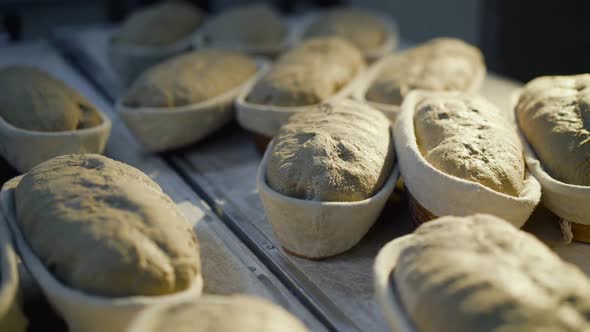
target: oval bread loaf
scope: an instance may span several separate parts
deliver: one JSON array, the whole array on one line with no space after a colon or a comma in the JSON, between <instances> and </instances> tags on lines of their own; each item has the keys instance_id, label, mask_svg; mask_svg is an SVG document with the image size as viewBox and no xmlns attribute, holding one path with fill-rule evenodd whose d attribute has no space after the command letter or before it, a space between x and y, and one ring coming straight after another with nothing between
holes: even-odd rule
<instances>
[{"instance_id":1,"label":"oval bread loaf","mask_svg":"<svg viewBox=\"0 0 590 332\"><path fill-rule=\"evenodd\" d=\"M421 153L430 164L441 171L465 180L476 182L502 193L518 197L524 185L525 166L521 144L514 126L508 121L498 108L482 97L469 94L449 94L442 92L432 92L417 103L414 118L416 140Z\"/></svg>"},{"instance_id":2,"label":"oval bread loaf","mask_svg":"<svg viewBox=\"0 0 590 332\"><path fill-rule=\"evenodd\" d=\"M254 47L259 46L273 46L277 47L281 45L286 37L287 33L287 27L282 21L280 15L270 7L265 5L257 4L253 5L238 6L222 12L207 23L202 32L202 37L205 43L219 44L234 43L241 45L246 45Z\"/></svg>"},{"instance_id":3,"label":"oval bread loaf","mask_svg":"<svg viewBox=\"0 0 590 332\"><path fill-rule=\"evenodd\" d=\"M590 74L569 76L540 77L528 83L523 89L515 109L519 126L527 140L537 155L543 167L551 176L560 181L575 185L590 186Z\"/></svg>"},{"instance_id":4,"label":"oval bread loaf","mask_svg":"<svg viewBox=\"0 0 590 332\"><path fill-rule=\"evenodd\" d=\"M168 332L172 326L176 332L220 332L231 331L254 332L304 332L308 331L304 324L282 308L270 302L258 298L240 295L223 297L219 296L205 296L195 301L170 304L156 308L140 319L135 326L134 332Z\"/></svg>"},{"instance_id":5,"label":"oval bread loaf","mask_svg":"<svg viewBox=\"0 0 590 332\"><path fill-rule=\"evenodd\" d=\"M154 107L169 108L183 106L203 102L236 88L253 77L257 71L256 63L249 57L237 53L213 50L201 50L176 57L159 64L143 73L132 85L123 98L123 104L132 107Z\"/></svg>"},{"instance_id":6,"label":"oval bread loaf","mask_svg":"<svg viewBox=\"0 0 590 332\"><path fill-rule=\"evenodd\" d=\"M347 100L342 100L323 104L307 111L297 113L290 118L288 123L281 128L274 141L267 169L267 180L270 187L287 196L303 199L321 201L359 201L370 197L377 193L389 177L394 163L394 151L389 122L383 114L367 105Z\"/></svg>"},{"instance_id":7,"label":"oval bread loaf","mask_svg":"<svg viewBox=\"0 0 590 332\"><path fill-rule=\"evenodd\" d=\"M139 10L129 16L123 23L121 27L113 36L113 42L117 44L142 46L147 47L164 47L181 40L193 34L197 29L205 20L205 15L197 8L184 1L168 1L160 4L153 5Z\"/></svg>"},{"instance_id":8,"label":"oval bread loaf","mask_svg":"<svg viewBox=\"0 0 590 332\"><path fill-rule=\"evenodd\" d=\"M386 63L368 88L366 95L366 100L393 105L401 105L405 96L411 91L416 89L435 91L462 91L467 92L471 90L481 74L485 69L485 64L480 50L458 39L448 38L437 38L397 55L391 55Z\"/></svg>"},{"instance_id":9,"label":"oval bread loaf","mask_svg":"<svg viewBox=\"0 0 590 332\"><path fill-rule=\"evenodd\" d=\"M401 252L392 275L393 285L399 293L403 306L415 325L417 331L424 332L559 331L590 331L590 280L576 267L563 261L547 247L533 236L516 228L499 218L488 215L474 215L467 217L444 217L422 225L417 229Z\"/></svg>"},{"instance_id":10,"label":"oval bread loaf","mask_svg":"<svg viewBox=\"0 0 590 332\"><path fill-rule=\"evenodd\" d=\"M247 97L247 101L253 103L280 106L305 106L319 103L331 97L350 82L365 66L362 56L354 46L345 40L333 37L311 39L284 54L274 63L269 72L262 77L255 85Z\"/></svg>"},{"instance_id":11,"label":"oval bread loaf","mask_svg":"<svg viewBox=\"0 0 590 332\"><path fill-rule=\"evenodd\" d=\"M29 130L48 132L68 131L89 128L97 126L101 123L101 118L94 106L76 91L69 87L63 82L53 77L44 71L29 66L10 66L0 69L0 115L5 121L18 128Z\"/></svg>"},{"instance_id":12,"label":"oval bread loaf","mask_svg":"<svg viewBox=\"0 0 590 332\"><path fill-rule=\"evenodd\" d=\"M305 29L304 36L305 38L325 36L335 36L343 38L349 41L361 50L368 50L380 47L384 42L386 38L386 30L380 19L371 13L360 9L339 8L330 11L324 15L320 16Z\"/></svg>"},{"instance_id":13,"label":"oval bread loaf","mask_svg":"<svg viewBox=\"0 0 590 332\"><path fill-rule=\"evenodd\" d=\"M18 223L24 237L34 252L52 274L66 285L94 295L109 297L120 297L141 295L150 296L169 294L186 289L200 272L199 247L194 233L176 206L154 181L135 168L99 155L67 155L52 159L37 166L24 176L16 189L16 208Z\"/></svg>"}]
</instances>

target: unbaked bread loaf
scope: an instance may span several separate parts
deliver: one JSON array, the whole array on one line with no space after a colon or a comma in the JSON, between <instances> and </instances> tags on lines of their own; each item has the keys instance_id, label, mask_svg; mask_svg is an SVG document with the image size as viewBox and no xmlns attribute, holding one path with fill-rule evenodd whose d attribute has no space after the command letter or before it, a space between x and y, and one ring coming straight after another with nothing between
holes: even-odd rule
<instances>
[{"instance_id":1,"label":"unbaked bread loaf","mask_svg":"<svg viewBox=\"0 0 590 332\"><path fill-rule=\"evenodd\" d=\"M437 91L460 91L469 92L485 70L485 65L482 54L477 48L457 39L449 38L437 38L398 55L391 55L367 90L366 99L370 101L400 106L404 98L410 91L418 89Z\"/></svg>"},{"instance_id":2,"label":"unbaked bread loaf","mask_svg":"<svg viewBox=\"0 0 590 332\"><path fill-rule=\"evenodd\" d=\"M365 66L362 56L358 50L350 43L342 39L334 37L327 37L313 39L306 41L299 46L282 55L275 63L268 73L257 82L247 97L247 101L257 104L263 104L281 106L305 106L319 103L331 97L350 82Z\"/></svg>"},{"instance_id":3,"label":"unbaked bread loaf","mask_svg":"<svg viewBox=\"0 0 590 332\"><path fill-rule=\"evenodd\" d=\"M232 44L245 45L252 47L279 47L283 42L287 35L287 27L282 21L280 15L273 9L267 5L257 4L234 7L222 12L207 23L201 32L203 40L206 44L211 44L215 45L220 44L228 45Z\"/></svg>"},{"instance_id":4,"label":"unbaked bread loaf","mask_svg":"<svg viewBox=\"0 0 590 332\"><path fill-rule=\"evenodd\" d=\"M102 121L98 112L90 102L76 91L69 87L63 82L43 71L32 67L16 65L0 68L0 117L10 124L21 129L49 132L66 131L89 128L98 126Z\"/></svg>"},{"instance_id":5,"label":"unbaked bread loaf","mask_svg":"<svg viewBox=\"0 0 590 332\"><path fill-rule=\"evenodd\" d=\"M275 138L267 168L267 182L271 188L285 195L301 199L321 201L359 201L370 197L377 193L389 177L394 163L394 151L389 122L383 114L362 103L346 100L324 103L308 111L297 113L290 118L288 123L282 127Z\"/></svg>"},{"instance_id":6,"label":"unbaked bread loaf","mask_svg":"<svg viewBox=\"0 0 590 332\"><path fill-rule=\"evenodd\" d=\"M532 80L523 89L515 109L518 122L520 128L539 159L543 167L553 178L566 183L585 186L590 186L590 74L583 75L542 77Z\"/></svg>"},{"instance_id":7,"label":"unbaked bread loaf","mask_svg":"<svg viewBox=\"0 0 590 332\"><path fill-rule=\"evenodd\" d=\"M488 215L475 215L468 217L446 217L424 224L417 229L406 247L402 249L393 273L393 286L397 289L404 307L419 332L563 331L590 331L590 280L576 267L563 261L547 247L533 236L519 230L501 219Z\"/></svg>"},{"instance_id":8,"label":"unbaked bread loaf","mask_svg":"<svg viewBox=\"0 0 590 332\"><path fill-rule=\"evenodd\" d=\"M202 102L218 96L243 84L257 73L256 63L250 58L238 53L214 50L200 50L172 58L148 70L135 81L123 98L123 105L133 107L164 107L169 108L183 106Z\"/></svg>"},{"instance_id":9,"label":"unbaked bread loaf","mask_svg":"<svg viewBox=\"0 0 590 332\"><path fill-rule=\"evenodd\" d=\"M521 144L515 128L497 107L482 97L470 94L437 92L431 92L416 103L414 121L416 140L421 153L431 165L443 172L465 180L476 182L502 193L518 197L524 185L525 166Z\"/></svg>"},{"instance_id":10,"label":"unbaked bread loaf","mask_svg":"<svg viewBox=\"0 0 590 332\"><path fill-rule=\"evenodd\" d=\"M223 297L209 295L193 301L167 304L145 312L135 324L130 332L168 332L172 328L177 332L223 332L230 331L253 332L304 332L308 331L304 324L282 308L266 300L247 296L239 295Z\"/></svg>"},{"instance_id":11,"label":"unbaked bread loaf","mask_svg":"<svg viewBox=\"0 0 590 332\"><path fill-rule=\"evenodd\" d=\"M194 233L177 207L155 182L135 168L99 155L67 155L52 159L37 166L24 176L16 188L15 199L18 225L32 250L52 274L66 285L90 294L108 297L120 297L141 295L148 296L164 295L187 289L200 273L199 247Z\"/></svg>"},{"instance_id":12,"label":"unbaked bread loaf","mask_svg":"<svg viewBox=\"0 0 590 332\"><path fill-rule=\"evenodd\" d=\"M337 36L348 40L361 50L369 50L377 48L383 45L387 36L387 32L382 21L372 13L361 9L339 8L330 11L314 20L304 31L304 38L324 36Z\"/></svg>"},{"instance_id":13,"label":"unbaked bread loaf","mask_svg":"<svg viewBox=\"0 0 590 332\"><path fill-rule=\"evenodd\" d=\"M167 1L160 4L152 5L137 11L129 16L123 23L121 27L113 36L113 42L118 44L142 46L145 47L164 47L188 37L195 32L204 21L205 15L197 8L184 1Z\"/></svg>"}]
</instances>

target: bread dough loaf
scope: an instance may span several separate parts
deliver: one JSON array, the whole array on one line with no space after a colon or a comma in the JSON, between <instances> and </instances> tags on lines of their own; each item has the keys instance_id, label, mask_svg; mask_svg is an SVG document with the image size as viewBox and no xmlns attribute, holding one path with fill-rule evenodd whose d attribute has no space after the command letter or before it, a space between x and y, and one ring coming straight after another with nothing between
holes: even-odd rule
<instances>
[{"instance_id":1,"label":"bread dough loaf","mask_svg":"<svg viewBox=\"0 0 590 332\"><path fill-rule=\"evenodd\" d=\"M575 185L590 186L590 74L583 75L542 77L533 80L524 87L515 110L520 128L541 162L543 167L551 176L560 181Z\"/></svg>"},{"instance_id":2,"label":"bread dough loaf","mask_svg":"<svg viewBox=\"0 0 590 332\"><path fill-rule=\"evenodd\" d=\"M404 98L410 91L418 89L437 91L470 91L482 71L486 71L482 53L477 48L457 39L447 38L438 38L397 55L391 55L368 89L366 95L366 100L393 105L401 105Z\"/></svg>"},{"instance_id":3,"label":"bread dough loaf","mask_svg":"<svg viewBox=\"0 0 590 332\"><path fill-rule=\"evenodd\" d=\"M120 297L141 295L148 296L163 295L187 289L200 273L199 247L193 230L171 199L147 176L135 168L99 155L67 155L52 159L37 166L24 176L16 189L16 208L18 223L28 244L52 274L66 285L94 295L109 297Z\"/></svg>"},{"instance_id":4,"label":"bread dough loaf","mask_svg":"<svg viewBox=\"0 0 590 332\"><path fill-rule=\"evenodd\" d=\"M350 82L365 66L364 61L359 51L351 44L345 40L333 37L310 39L299 46L282 55L275 63L267 74L262 77L255 85L247 97L250 103L283 106L302 106L320 103L331 97Z\"/></svg>"},{"instance_id":5,"label":"bread dough loaf","mask_svg":"<svg viewBox=\"0 0 590 332\"><path fill-rule=\"evenodd\" d=\"M212 50L203 50L182 55L166 61L148 70L135 81L123 98L123 104L132 107L165 107L169 108L183 106L203 102L236 88L254 76L257 71L256 63L251 59L238 53Z\"/></svg>"},{"instance_id":6,"label":"bread dough loaf","mask_svg":"<svg viewBox=\"0 0 590 332\"><path fill-rule=\"evenodd\" d=\"M0 117L10 124L21 129L49 132L66 131L89 128L97 126L102 122L99 114L92 104L77 92L69 87L62 81L54 78L44 71L29 66L9 66L0 69Z\"/></svg>"},{"instance_id":7,"label":"bread dough loaf","mask_svg":"<svg viewBox=\"0 0 590 332\"><path fill-rule=\"evenodd\" d=\"M145 314L140 326L135 326L134 332L169 332L172 326L175 332L223 332L230 331L253 332L308 332L307 328L296 318L282 308L262 299L240 295L226 297L218 296L204 296L194 301L171 304L158 308L157 312L152 311L148 318Z\"/></svg>"},{"instance_id":8,"label":"bread dough loaf","mask_svg":"<svg viewBox=\"0 0 590 332\"><path fill-rule=\"evenodd\" d=\"M267 181L270 187L287 196L303 199L321 201L357 201L366 199L377 193L389 177L394 163L394 151L389 122L383 114L364 104L346 100L319 105L310 110L293 115L276 136L267 168Z\"/></svg>"},{"instance_id":9,"label":"bread dough loaf","mask_svg":"<svg viewBox=\"0 0 590 332\"><path fill-rule=\"evenodd\" d=\"M209 21L203 30L202 37L206 44L230 44L245 45L253 47L279 47L283 42L287 35L287 27L283 23L279 14L269 7L265 5L258 4L235 7L223 12Z\"/></svg>"},{"instance_id":10,"label":"bread dough loaf","mask_svg":"<svg viewBox=\"0 0 590 332\"><path fill-rule=\"evenodd\" d=\"M468 217L446 217L424 224L418 228L408 246L402 249L393 274L393 279L407 313L412 319L419 332L468 332L567 331L590 331L590 280L576 267L563 261L547 247L533 236L517 229L501 219L488 215L475 215Z\"/></svg>"},{"instance_id":11,"label":"bread dough loaf","mask_svg":"<svg viewBox=\"0 0 590 332\"><path fill-rule=\"evenodd\" d=\"M149 6L139 10L132 14L125 20L120 28L113 37L113 42L119 44L143 46L144 47L165 47L188 37L195 32L204 21L205 15L197 8L183 1L169 1L159 4Z\"/></svg>"},{"instance_id":12,"label":"bread dough loaf","mask_svg":"<svg viewBox=\"0 0 590 332\"><path fill-rule=\"evenodd\" d=\"M348 40L361 50L369 50L377 48L383 45L387 36L387 32L382 21L372 13L359 9L349 9L342 8L332 10L314 20L306 29L304 33L304 38L324 36L337 36Z\"/></svg>"},{"instance_id":13,"label":"bread dough loaf","mask_svg":"<svg viewBox=\"0 0 590 332\"><path fill-rule=\"evenodd\" d=\"M499 192L518 197L524 185L525 166L521 144L515 128L504 116L498 108L482 97L468 94L452 94L441 92L432 92L417 102L415 110L414 121L416 140L421 153L430 164L441 171L459 178L479 183Z\"/></svg>"}]
</instances>

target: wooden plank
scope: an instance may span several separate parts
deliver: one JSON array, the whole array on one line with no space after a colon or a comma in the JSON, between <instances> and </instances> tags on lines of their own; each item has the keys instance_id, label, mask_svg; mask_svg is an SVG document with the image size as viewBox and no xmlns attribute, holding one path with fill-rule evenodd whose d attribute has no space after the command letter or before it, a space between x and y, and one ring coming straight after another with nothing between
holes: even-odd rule
<instances>
[{"instance_id":1,"label":"wooden plank","mask_svg":"<svg viewBox=\"0 0 590 332\"><path fill-rule=\"evenodd\" d=\"M245 293L263 297L283 306L300 318L314 330L321 331L326 330L318 321L292 294L217 217L201 199L160 157L144 153L112 110L111 104L103 97L69 65L64 60L56 49L47 42L40 41L3 48L0 54L0 66L12 64L26 64L42 68L61 79L84 95L100 109L109 115L113 123L113 128L106 152L109 157L122 161L140 169L154 179L175 202L191 224L194 226L200 242L206 293L219 294Z\"/></svg>"},{"instance_id":2,"label":"wooden plank","mask_svg":"<svg viewBox=\"0 0 590 332\"><path fill-rule=\"evenodd\" d=\"M206 141L168 156L174 166L213 208L226 224L274 271L301 296L303 300L336 329L371 331L386 331L387 327L373 298L372 277L371 269L376 252L390 240L413 230L405 200L392 205L360 243L348 252L322 261L309 261L286 255L275 240L256 191L255 175L261 156L256 152L248 134L234 126L227 128ZM590 246L579 244L565 245L561 240L555 216L541 207L534 214L525 229L534 233L555 249L563 258L580 266L586 273L590 273L590 263L586 258L590 252ZM109 31L102 29L88 29L74 33L70 36L77 44L90 68L101 68L102 73L99 77L110 77L106 81L115 79L105 56L105 48ZM516 82L490 74L483 84L482 93L502 109L509 113L510 96L520 85ZM110 92L113 97L123 92L119 90Z\"/></svg>"}]
</instances>

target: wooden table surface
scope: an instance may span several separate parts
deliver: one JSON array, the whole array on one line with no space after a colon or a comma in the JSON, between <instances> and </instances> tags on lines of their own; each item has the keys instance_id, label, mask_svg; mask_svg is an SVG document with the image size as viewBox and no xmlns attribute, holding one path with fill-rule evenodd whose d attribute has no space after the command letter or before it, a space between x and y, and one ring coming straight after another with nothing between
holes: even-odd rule
<instances>
[{"instance_id":1,"label":"wooden table surface","mask_svg":"<svg viewBox=\"0 0 590 332\"><path fill-rule=\"evenodd\" d=\"M347 252L332 258L319 261L310 261L290 256L280 248L265 217L255 184L255 175L261 156L255 149L250 135L233 123L204 141L188 148L161 155L148 155L142 151L112 110L113 101L124 92L124 88L112 70L106 57L106 44L112 29L103 27L61 29L56 35L60 51L70 62L65 61L52 46L45 42L16 46L0 52L0 65L13 62L38 64L79 90L110 115L114 126L106 154L141 169L154 178L179 205L190 221L194 223L203 247L203 256L207 293L245 292L266 297L282 305L305 321L312 330L365 331L387 331L387 325L373 297L372 263L379 249L387 242L413 230L405 200L399 200L389 205L379 220L359 244ZM563 258L576 264L590 275L590 246L576 243L568 245L562 242L555 216L540 207L525 227L555 249ZM508 112L510 95L520 84L489 74L482 88L482 94Z\"/></svg>"}]
</instances>

